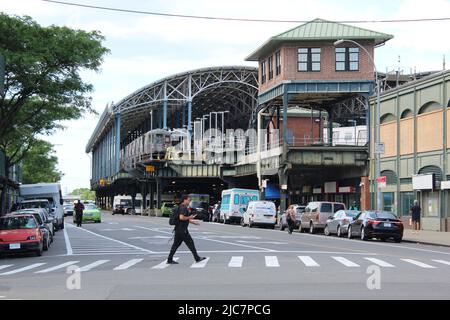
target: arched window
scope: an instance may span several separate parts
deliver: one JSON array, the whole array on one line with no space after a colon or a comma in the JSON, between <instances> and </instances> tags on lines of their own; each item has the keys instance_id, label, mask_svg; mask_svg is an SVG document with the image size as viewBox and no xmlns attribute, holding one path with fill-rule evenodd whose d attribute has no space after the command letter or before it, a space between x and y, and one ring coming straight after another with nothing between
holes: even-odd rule
<instances>
[{"instance_id":1,"label":"arched window","mask_svg":"<svg viewBox=\"0 0 450 320\"><path fill-rule=\"evenodd\" d=\"M409 109L405 109L401 114L401 119L412 117L413 115L412 111Z\"/></svg>"},{"instance_id":2,"label":"arched window","mask_svg":"<svg viewBox=\"0 0 450 320\"><path fill-rule=\"evenodd\" d=\"M440 167L431 165L430 166L426 166L421 168L418 173L421 174L429 174L433 173L435 176L435 180L438 181L442 181L442 171Z\"/></svg>"},{"instance_id":3,"label":"arched window","mask_svg":"<svg viewBox=\"0 0 450 320\"><path fill-rule=\"evenodd\" d=\"M389 185L395 184L397 183L397 179L398 179L397 175L394 171L390 170L384 170L381 172L381 176L386 176L386 184L391 184Z\"/></svg>"},{"instance_id":4,"label":"arched window","mask_svg":"<svg viewBox=\"0 0 450 320\"><path fill-rule=\"evenodd\" d=\"M380 119L380 124L389 123L387 122L395 121L396 119L395 115L391 114L393 113L388 113L383 115L382 115Z\"/></svg>"},{"instance_id":5,"label":"arched window","mask_svg":"<svg viewBox=\"0 0 450 320\"><path fill-rule=\"evenodd\" d=\"M438 103L434 101L432 101L423 105L419 110L418 114L422 114L434 111L439 110L441 109L441 105Z\"/></svg>"}]
</instances>

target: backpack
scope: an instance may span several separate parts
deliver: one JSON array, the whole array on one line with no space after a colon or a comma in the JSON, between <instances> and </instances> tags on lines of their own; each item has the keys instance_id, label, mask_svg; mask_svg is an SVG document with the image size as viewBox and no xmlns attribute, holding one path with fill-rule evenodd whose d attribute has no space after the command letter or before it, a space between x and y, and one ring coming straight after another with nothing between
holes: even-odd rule
<instances>
[{"instance_id":1,"label":"backpack","mask_svg":"<svg viewBox=\"0 0 450 320\"><path fill-rule=\"evenodd\" d=\"M171 225L175 226L179 224L179 206L174 206L172 209L171 214L169 218L169 225Z\"/></svg>"}]
</instances>

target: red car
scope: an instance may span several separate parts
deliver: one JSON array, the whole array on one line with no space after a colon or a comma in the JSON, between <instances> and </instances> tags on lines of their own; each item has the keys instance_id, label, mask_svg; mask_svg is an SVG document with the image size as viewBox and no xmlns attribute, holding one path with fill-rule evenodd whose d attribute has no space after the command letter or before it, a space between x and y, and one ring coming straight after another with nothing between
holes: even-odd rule
<instances>
[{"instance_id":1,"label":"red car","mask_svg":"<svg viewBox=\"0 0 450 320\"><path fill-rule=\"evenodd\" d=\"M34 252L39 256L41 256L43 251L43 234L38 223L33 215L29 214L24 214L22 215L7 215L0 218L0 254L5 253Z\"/></svg>"}]
</instances>

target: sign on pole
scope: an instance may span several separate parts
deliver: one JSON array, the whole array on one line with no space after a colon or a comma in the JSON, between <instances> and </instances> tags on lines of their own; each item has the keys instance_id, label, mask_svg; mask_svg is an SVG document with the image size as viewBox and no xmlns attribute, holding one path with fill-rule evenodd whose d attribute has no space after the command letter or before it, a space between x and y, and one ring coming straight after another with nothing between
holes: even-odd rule
<instances>
[{"instance_id":1,"label":"sign on pole","mask_svg":"<svg viewBox=\"0 0 450 320\"><path fill-rule=\"evenodd\" d=\"M148 165L144 168L146 168L146 172L154 172L155 170L155 166L151 165Z\"/></svg>"},{"instance_id":2,"label":"sign on pole","mask_svg":"<svg viewBox=\"0 0 450 320\"><path fill-rule=\"evenodd\" d=\"M377 184L379 189L387 187L386 186L386 176L381 176L377 178Z\"/></svg>"},{"instance_id":3,"label":"sign on pole","mask_svg":"<svg viewBox=\"0 0 450 320\"><path fill-rule=\"evenodd\" d=\"M380 155L385 153L385 144L382 142L378 143L375 143L375 148L374 153L376 154L380 154Z\"/></svg>"}]
</instances>

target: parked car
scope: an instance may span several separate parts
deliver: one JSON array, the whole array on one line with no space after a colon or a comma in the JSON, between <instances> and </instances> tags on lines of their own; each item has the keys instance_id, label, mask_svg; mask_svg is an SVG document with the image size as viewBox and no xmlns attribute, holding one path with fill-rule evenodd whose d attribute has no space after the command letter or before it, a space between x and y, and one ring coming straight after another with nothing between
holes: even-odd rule
<instances>
[{"instance_id":1,"label":"parked car","mask_svg":"<svg viewBox=\"0 0 450 320\"><path fill-rule=\"evenodd\" d=\"M33 215L29 214L25 214L23 215L8 215L0 217L0 253L11 253L34 252L36 255L41 256L44 249L44 234L46 229L44 226L40 226Z\"/></svg>"},{"instance_id":2,"label":"parked car","mask_svg":"<svg viewBox=\"0 0 450 320\"><path fill-rule=\"evenodd\" d=\"M325 235L329 236L330 235L335 234L339 237L347 234L349 225L353 220L360 212L356 210L338 210L334 215L329 217L326 224L324 231Z\"/></svg>"},{"instance_id":3,"label":"parked car","mask_svg":"<svg viewBox=\"0 0 450 320\"><path fill-rule=\"evenodd\" d=\"M53 225L52 231L54 235L54 231L58 230L59 223L56 217L55 218L55 213L52 209L49 200L45 199L33 199L31 200L27 200L21 201L18 207L18 211L30 209L38 209L45 210L47 217L51 217L51 218Z\"/></svg>"},{"instance_id":4,"label":"parked car","mask_svg":"<svg viewBox=\"0 0 450 320\"><path fill-rule=\"evenodd\" d=\"M64 212L64 216L73 216L74 212L74 205L72 204L67 204L69 205L65 205L63 206Z\"/></svg>"},{"instance_id":5,"label":"parked car","mask_svg":"<svg viewBox=\"0 0 450 320\"><path fill-rule=\"evenodd\" d=\"M309 230L309 233L313 234L318 230L324 230L327 221L329 217L338 211L346 209L345 204L336 202L327 202L320 201L316 202L310 202L306 207L304 212L301 217L301 222L299 228L300 232L304 232L305 230Z\"/></svg>"},{"instance_id":6,"label":"parked car","mask_svg":"<svg viewBox=\"0 0 450 320\"><path fill-rule=\"evenodd\" d=\"M88 204L84 205L85 209L83 211L83 215L82 222L93 221L97 223L101 223L101 211L96 205L92 204ZM74 225L76 223L76 219L75 221L76 216L74 216L73 221Z\"/></svg>"},{"instance_id":7,"label":"parked car","mask_svg":"<svg viewBox=\"0 0 450 320\"><path fill-rule=\"evenodd\" d=\"M298 229L300 224L301 216L305 211L306 206L294 205L295 214L296 216L294 229ZM288 224L286 218L286 212L282 213L278 219L278 225L281 231L284 231L288 226Z\"/></svg>"},{"instance_id":8,"label":"parked car","mask_svg":"<svg viewBox=\"0 0 450 320\"><path fill-rule=\"evenodd\" d=\"M275 229L276 221L276 208L274 203L270 201L250 201L247 207L244 212L243 216L241 219L241 226L249 226L250 228L256 225L263 226L268 226Z\"/></svg>"},{"instance_id":9,"label":"parked car","mask_svg":"<svg viewBox=\"0 0 450 320\"><path fill-rule=\"evenodd\" d=\"M113 209L112 215L119 214L125 215L123 214L125 214L125 210L127 209L124 204L119 204L121 203L117 204L116 204Z\"/></svg>"},{"instance_id":10,"label":"parked car","mask_svg":"<svg viewBox=\"0 0 450 320\"><path fill-rule=\"evenodd\" d=\"M171 214L173 208L176 204L172 202L163 202L162 206L161 207L162 216L169 217Z\"/></svg>"},{"instance_id":11,"label":"parked car","mask_svg":"<svg viewBox=\"0 0 450 320\"><path fill-rule=\"evenodd\" d=\"M197 215L195 219L202 220L208 223L209 219L208 202L198 201L190 201L188 209L191 214L196 215Z\"/></svg>"},{"instance_id":12,"label":"parked car","mask_svg":"<svg viewBox=\"0 0 450 320\"><path fill-rule=\"evenodd\" d=\"M10 213L13 214L33 214L37 220L39 224L44 224L46 228L49 232L51 237L50 238L51 242L53 242L53 236L55 235L55 231L54 220L45 210L41 209L23 209L16 212Z\"/></svg>"},{"instance_id":13,"label":"parked car","mask_svg":"<svg viewBox=\"0 0 450 320\"><path fill-rule=\"evenodd\" d=\"M348 239L358 235L363 240L367 240L373 238L377 238L385 242L387 239L392 238L397 242L401 242L402 240L404 227L402 222L394 213L385 211L362 211L350 224L348 230Z\"/></svg>"}]
</instances>

